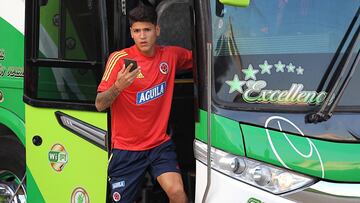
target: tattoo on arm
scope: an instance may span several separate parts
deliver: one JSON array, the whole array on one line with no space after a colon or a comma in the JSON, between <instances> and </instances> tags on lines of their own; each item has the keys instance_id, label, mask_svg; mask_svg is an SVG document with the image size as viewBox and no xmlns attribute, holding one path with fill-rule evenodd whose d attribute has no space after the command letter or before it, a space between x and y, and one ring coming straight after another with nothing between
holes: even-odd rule
<instances>
[{"instance_id":1,"label":"tattoo on arm","mask_svg":"<svg viewBox=\"0 0 360 203\"><path fill-rule=\"evenodd\" d=\"M117 88L113 85L107 90L103 92L98 93L96 99L95 104L98 111L102 111L110 107L113 102L117 97L120 93L120 91L116 89Z\"/></svg>"}]
</instances>

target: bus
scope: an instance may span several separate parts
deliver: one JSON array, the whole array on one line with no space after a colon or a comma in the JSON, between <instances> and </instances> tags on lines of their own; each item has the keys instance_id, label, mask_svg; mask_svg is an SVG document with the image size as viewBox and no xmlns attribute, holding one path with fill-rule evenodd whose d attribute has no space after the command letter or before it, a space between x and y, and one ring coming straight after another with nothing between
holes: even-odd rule
<instances>
[{"instance_id":1,"label":"bus","mask_svg":"<svg viewBox=\"0 0 360 203\"><path fill-rule=\"evenodd\" d=\"M103 74L106 60L110 53L132 45L126 13L140 3L156 7L161 33L158 43L162 45L178 45L192 50L194 58L193 71L176 74L173 102L167 130L174 141L185 188L190 202L214 203L221 202L269 203L318 202L342 202L351 203L360 201L360 115L360 95L357 91L360 84L359 56L360 0L189 0L120 0L116 1L96 0L36 0L32 1L16 0L1 0L0 13L0 202L23 203L64 203L110 202L108 195L107 168L111 139L110 111L97 112L94 104L97 87ZM168 202L166 195L157 183L146 176L137 202Z\"/></svg>"}]
</instances>

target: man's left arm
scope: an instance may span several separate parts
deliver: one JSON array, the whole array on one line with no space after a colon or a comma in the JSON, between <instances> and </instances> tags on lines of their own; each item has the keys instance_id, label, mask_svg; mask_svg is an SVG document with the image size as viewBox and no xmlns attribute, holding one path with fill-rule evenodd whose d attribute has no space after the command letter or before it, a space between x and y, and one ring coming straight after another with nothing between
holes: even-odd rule
<instances>
[{"instance_id":1,"label":"man's left arm","mask_svg":"<svg viewBox=\"0 0 360 203\"><path fill-rule=\"evenodd\" d=\"M184 71L192 69L193 63L192 51L181 47L174 47L174 53L176 53L177 57L177 62L176 69L177 73L179 71Z\"/></svg>"}]
</instances>

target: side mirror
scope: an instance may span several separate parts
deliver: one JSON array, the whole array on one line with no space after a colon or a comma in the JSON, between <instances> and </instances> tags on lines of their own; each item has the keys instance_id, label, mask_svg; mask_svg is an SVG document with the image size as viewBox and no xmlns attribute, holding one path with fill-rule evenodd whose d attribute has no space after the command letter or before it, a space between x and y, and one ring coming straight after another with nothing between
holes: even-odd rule
<instances>
[{"instance_id":1,"label":"side mirror","mask_svg":"<svg viewBox=\"0 0 360 203\"><path fill-rule=\"evenodd\" d=\"M249 5L250 1L251 0L219 0L219 2L225 5L227 5L239 7L247 7Z\"/></svg>"}]
</instances>

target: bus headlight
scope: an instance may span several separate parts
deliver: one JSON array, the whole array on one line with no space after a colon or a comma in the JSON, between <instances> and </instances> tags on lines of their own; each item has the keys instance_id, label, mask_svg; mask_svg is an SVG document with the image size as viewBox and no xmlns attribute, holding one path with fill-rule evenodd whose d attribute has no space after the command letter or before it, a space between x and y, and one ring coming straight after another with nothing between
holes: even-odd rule
<instances>
[{"instance_id":1,"label":"bus headlight","mask_svg":"<svg viewBox=\"0 0 360 203\"><path fill-rule=\"evenodd\" d=\"M315 182L313 178L288 170L243 157L234 155L212 147L211 152L211 162L212 168L235 179L245 182L254 186L270 192L274 194L281 194L292 191L311 184ZM207 145L195 139L194 150L196 159L206 164L207 160Z\"/></svg>"},{"instance_id":2,"label":"bus headlight","mask_svg":"<svg viewBox=\"0 0 360 203\"><path fill-rule=\"evenodd\" d=\"M271 170L269 167L263 166L257 166L251 171L253 178L254 182L261 186L263 186L268 185L271 181L272 177Z\"/></svg>"}]
</instances>

